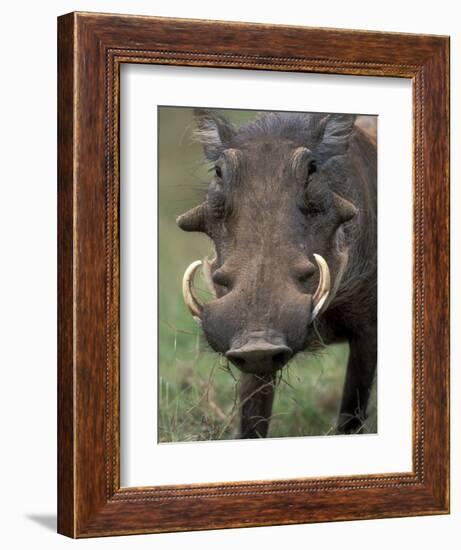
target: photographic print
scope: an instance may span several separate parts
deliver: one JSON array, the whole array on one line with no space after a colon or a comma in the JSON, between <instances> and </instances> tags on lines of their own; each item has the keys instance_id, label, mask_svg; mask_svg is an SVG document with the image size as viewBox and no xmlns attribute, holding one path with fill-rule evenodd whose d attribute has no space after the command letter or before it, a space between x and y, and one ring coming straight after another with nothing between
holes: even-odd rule
<instances>
[{"instance_id":1,"label":"photographic print","mask_svg":"<svg viewBox=\"0 0 461 550\"><path fill-rule=\"evenodd\" d=\"M158 106L159 180L159 442L168 442L377 433L376 365L377 351L377 116L334 113L286 112Z\"/></svg>"}]
</instances>

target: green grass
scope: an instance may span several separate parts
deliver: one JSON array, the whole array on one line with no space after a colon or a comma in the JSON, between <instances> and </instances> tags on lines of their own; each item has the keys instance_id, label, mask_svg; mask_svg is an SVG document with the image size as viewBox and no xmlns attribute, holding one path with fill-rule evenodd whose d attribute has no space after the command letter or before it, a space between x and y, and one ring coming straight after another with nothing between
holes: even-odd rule
<instances>
[{"instance_id":1,"label":"green grass","mask_svg":"<svg viewBox=\"0 0 461 550\"><path fill-rule=\"evenodd\" d=\"M239 411L237 398L239 371L209 348L198 326L188 312L182 298L181 281L185 268L194 260L213 255L212 243L202 234L181 232L175 224L176 216L199 203L203 198L208 178L207 167L204 163L200 146L191 139L193 123L191 109L163 108L160 113L159 163L159 440L163 442L231 439L237 436ZM333 432L343 385L348 352L347 344L335 344L316 355L300 354L283 370L278 384L269 433L269 437L325 435ZM376 394L375 390L368 427L369 431L376 431ZM253 112L226 112L226 116L232 116L237 123L254 116Z\"/></svg>"}]
</instances>

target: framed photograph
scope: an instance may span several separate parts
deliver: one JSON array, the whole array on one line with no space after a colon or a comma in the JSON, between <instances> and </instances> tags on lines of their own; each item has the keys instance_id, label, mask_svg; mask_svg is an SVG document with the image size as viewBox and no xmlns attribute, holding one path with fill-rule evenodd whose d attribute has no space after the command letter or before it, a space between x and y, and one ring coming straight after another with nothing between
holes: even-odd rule
<instances>
[{"instance_id":1,"label":"framed photograph","mask_svg":"<svg viewBox=\"0 0 461 550\"><path fill-rule=\"evenodd\" d=\"M449 37L83 13L71 13L58 19L58 263L59 267L58 392L58 531L70 538L449 513Z\"/></svg>"}]
</instances>

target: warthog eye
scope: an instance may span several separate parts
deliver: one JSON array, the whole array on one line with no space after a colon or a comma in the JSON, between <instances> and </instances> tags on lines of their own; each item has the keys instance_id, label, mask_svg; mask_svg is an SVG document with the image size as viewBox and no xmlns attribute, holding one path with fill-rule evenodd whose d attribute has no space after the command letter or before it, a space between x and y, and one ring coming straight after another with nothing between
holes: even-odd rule
<instances>
[{"instance_id":1,"label":"warthog eye","mask_svg":"<svg viewBox=\"0 0 461 550\"><path fill-rule=\"evenodd\" d=\"M308 170L306 183L307 183L309 178L317 169L317 164L315 159L311 159L308 164Z\"/></svg>"},{"instance_id":2,"label":"warthog eye","mask_svg":"<svg viewBox=\"0 0 461 550\"><path fill-rule=\"evenodd\" d=\"M218 178L222 178L222 171L220 167L219 166L215 166L215 173Z\"/></svg>"},{"instance_id":3,"label":"warthog eye","mask_svg":"<svg viewBox=\"0 0 461 550\"><path fill-rule=\"evenodd\" d=\"M302 184L308 185L310 182L310 177L317 169L317 163L312 151L305 147L298 147L292 155L290 165L297 180Z\"/></svg>"}]
</instances>

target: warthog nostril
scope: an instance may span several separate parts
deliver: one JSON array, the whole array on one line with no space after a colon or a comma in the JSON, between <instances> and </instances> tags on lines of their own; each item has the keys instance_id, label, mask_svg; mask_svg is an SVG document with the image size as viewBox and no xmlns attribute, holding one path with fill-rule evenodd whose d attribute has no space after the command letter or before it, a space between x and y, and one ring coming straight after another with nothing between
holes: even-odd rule
<instances>
[{"instance_id":1,"label":"warthog nostril","mask_svg":"<svg viewBox=\"0 0 461 550\"><path fill-rule=\"evenodd\" d=\"M217 269L212 275L212 279L214 283L223 287L228 288L231 286L231 279L229 274L223 269Z\"/></svg>"},{"instance_id":2,"label":"warthog nostril","mask_svg":"<svg viewBox=\"0 0 461 550\"><path fill-rule=\"evenodd\" d=\"M312 263L307 259L294 264L291 269L293 276L299 283L303 284L307 282L312 276L316 272L315 267L313 263Z\"/></svg>"},{"instance_id":3,"label":"warthog nostril","mask_svg":"<svg viewBox=\"0 0 461 550\"><path fill-rule=\"evenodd\" d=\"M263 340L255 341L253 340L238 348L229 350L225 356L232 361L235 365L243 370L253 371L254 370L268 369L275 370L281 368L291 357L293 353L290 347L283 345L275 345Z\"/></svg>"},{"instance_id":4,"label":"warthog nostril","mask_svg":"<svg viewBox=\"0 0 461 550\"><path fill-rule=\"evenodd\" d=\"M293 266L292 269L294 275L297 280L302 283L306 282L316 271L315 267L310 261L306 259L306 260L298 263Z\"/></svg>"}]
</instances>

